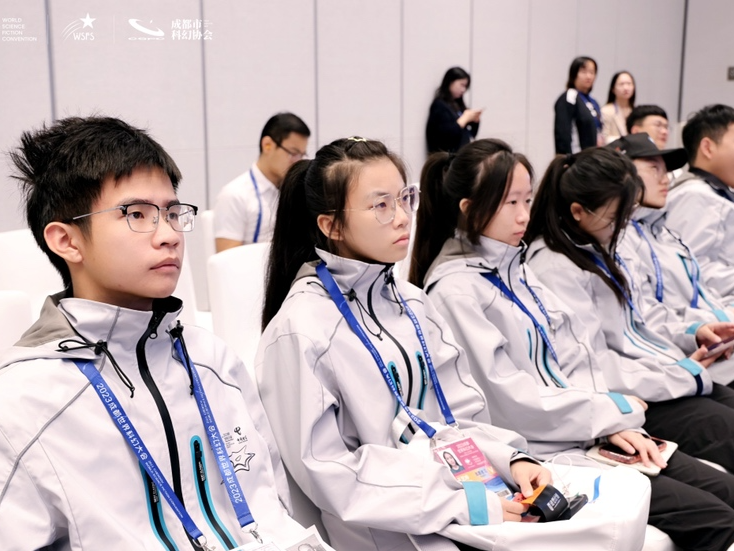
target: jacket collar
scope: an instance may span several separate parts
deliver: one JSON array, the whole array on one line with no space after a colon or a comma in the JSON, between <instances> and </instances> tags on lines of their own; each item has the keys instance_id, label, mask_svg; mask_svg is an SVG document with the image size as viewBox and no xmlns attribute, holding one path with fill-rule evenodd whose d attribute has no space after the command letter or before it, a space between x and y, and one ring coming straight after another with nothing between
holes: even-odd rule
<instances>
[{"instance_id":1,"label":"jacket collar","mask_svg":"<svg viewBox=\"0 0 734 551\"><path fill-rule=\"evenodd\" d=\"M664 224L667 217L667 205L659 209L641 206L636 209L632 216L632 220L648 225L656 234Z\"/></svg>"},{"instance_id":2,"label":"jacket collar","mask_svg":"<svg viewBox=\"0 0 734 551\"><path fill-rule=\"evenodd\" d=\"M518 248L484 236L480 236L478 245L470 243L464 232L457 231L454 237L447 240L429 269L425 278L425 285L427 289L443 277L456 272L466 272L485 273L497 268L501 274L507 274L509 270L515 269L519 266L526 248L524 244Z\"/></svg>"},{"instance_id":3,"label":"jacket collar","mask_svg":"<svg viewBox=\"0 0 734 551\"><path fill-rule=\"evenodd\" d=\"M370 263L346 258L330 253L316 247L316 252L320 260L307 263L303 265L296 275L296 281L305 277L317 277L315 268L318 263L323 261L342 292L353 290L359 295L366 294L369 288L378 278L383 278L375 288L380 289L389 283L393 283L393 264Z\"/></svg>"},{"instance_id":4,"label":"jacket collar","mask_svg":"<svg viewBox=\"0 0 734 551\"><path fill-rule=\"evenodd\" d=\"M160 321L157 327L165 329L174 322L182 306L182 302L173 296L163 299L154 300L152 311L138 311L89 300L74 298L64 298L63 292L48 297L43 305L40 317L22 337L17 346L33 347L65 339L78 339L80 335L89 342L108 341L113 338L118 341L135 343L144 333L154 314L158 314Z\"/></svg>"}]
</instances>

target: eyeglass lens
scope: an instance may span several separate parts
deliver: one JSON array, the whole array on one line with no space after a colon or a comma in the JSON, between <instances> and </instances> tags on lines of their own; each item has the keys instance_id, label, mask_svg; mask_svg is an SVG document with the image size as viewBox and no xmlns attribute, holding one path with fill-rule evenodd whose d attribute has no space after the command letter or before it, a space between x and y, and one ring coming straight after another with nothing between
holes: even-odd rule
<instances>
[{"instance_id":1,"label":"eyeglass lens","mask_svg":"<svg viewBox=\"0 0 734 551\"><path fill-rule=\"evenodd\" d=\"M125 213L129 227L132 231L142 233L154 232L158 224L161 210L165 212L165 219L171 226L173 230L180 232L187 232L193 230L195 217L195 210L192 206L185 204L180 204L172 205L167 208L160 208L155 204L141 203L139 204L126 205Z\"/></svg>"},{"instance_id":2,"label":"eyeglass lens","mask_svg":"<svg viewBox=\"0 0 734 551\"><path fill-rule=\"evenodd\" d=\"M418 207L419 194L416 186L412 185L403 189L396 199L391 193L383 195L375 199L373 207L377 220L382 224L390 223L394 219L396 211L396 206L398 202L407 215L411 215Z\"/></svg>"}]
</instances>

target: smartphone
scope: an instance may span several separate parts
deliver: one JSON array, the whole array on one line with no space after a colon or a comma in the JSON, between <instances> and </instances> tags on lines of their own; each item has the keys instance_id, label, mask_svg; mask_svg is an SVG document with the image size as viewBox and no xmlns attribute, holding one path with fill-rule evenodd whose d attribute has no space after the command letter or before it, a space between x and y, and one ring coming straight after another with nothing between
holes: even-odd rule
<instances>
[{"instance_id":1,"label":"smartphone","mask_svg":"<svg viewBox=\"0 0 734 551\"><path fill-rule=\"evenodd\" d=\"M641 460L638 450L633 454L628 453L618 446L611 444L605 444L599 447L599 454L610 459L626 464L633 464L641 461ZM664 451L667 445L667 442L658 438L650 437L657 445L660 452Z\"/></svg>"},{"instance_id":2,"label":"smartphone","mask_svg":"<svg viewBox=\"0 0 734 551\"><path fill-rule=\"evenodd\" d=\"M734 347L734 337L732 337L721 341L721 342L713 344L707 347L707 352L704 356L704 359L710 357L728 349Z\"/></svg>"}]
</instances>

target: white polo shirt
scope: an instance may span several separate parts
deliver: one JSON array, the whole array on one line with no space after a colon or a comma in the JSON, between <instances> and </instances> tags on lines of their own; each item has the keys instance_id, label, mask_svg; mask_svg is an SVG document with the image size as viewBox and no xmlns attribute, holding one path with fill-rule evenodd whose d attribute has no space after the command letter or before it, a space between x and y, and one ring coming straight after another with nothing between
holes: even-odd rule
<instances>
[{"instance_id":1,"label":"white polo shirt","mask_svg":"<svg viewBox=\"0 0 734 551\"><path fill-rule=\"evenodd\" d=\"M272 238L279 191L277 187L265 177L254 162L250 169L227 184L218 195L214 211L214 237L240 241L249 244L256 242L269 242Z\"/></svg>"}]
</instances>

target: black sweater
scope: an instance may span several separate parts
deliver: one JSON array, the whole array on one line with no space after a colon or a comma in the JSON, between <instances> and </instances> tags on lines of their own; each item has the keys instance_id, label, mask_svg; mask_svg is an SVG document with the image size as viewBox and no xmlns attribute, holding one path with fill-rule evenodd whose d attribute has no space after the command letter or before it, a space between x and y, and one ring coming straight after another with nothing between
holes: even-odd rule
<instances>
[{"instance_id":1,"label":"black sweater","mask_svg":"<svg viewBox=\"0 0 734 551\"><path fill-rule=\"evenodd\" d=\"M440 151L455 152L462 146L468 143L477 135L479 123L469 123L463 128L457 123L460 113L443 100L436 98L431 105L426 130L427 145L429 153Z\"/></svg>"},{"instance_id":2,"label":"black sweater","mask_svg":"<svg viewBox=\"0 0 734 551\"><path fill-rule=\"evenodd\" d=\"M574 124L577 130L581 149L597 146L597 127L596 120L576 90L570 89L563 93L555 103L555 122L554 126L555 148L556 154L572 154L572 130ZM575 102L570 103L568 99L572 99L575 94Z\"/></svg>"}]
</instances>

